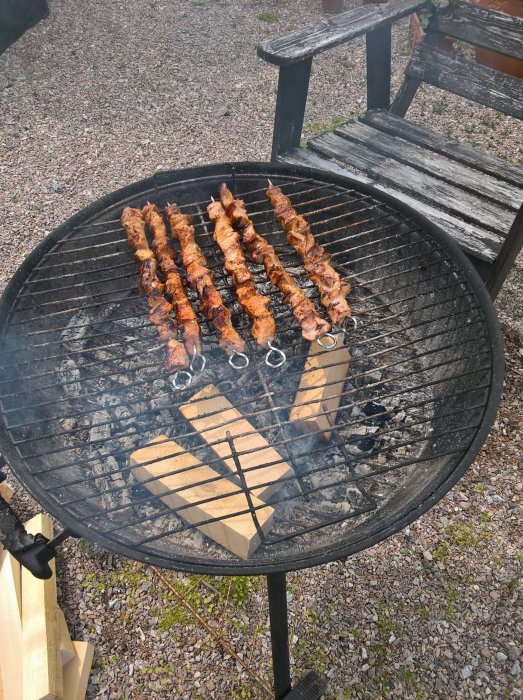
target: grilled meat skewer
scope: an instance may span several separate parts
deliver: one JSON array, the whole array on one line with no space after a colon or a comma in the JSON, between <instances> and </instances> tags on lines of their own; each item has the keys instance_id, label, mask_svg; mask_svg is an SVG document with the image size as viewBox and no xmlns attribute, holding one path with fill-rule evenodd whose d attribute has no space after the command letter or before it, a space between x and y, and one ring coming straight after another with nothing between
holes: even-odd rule
<instances>
[{"instance_id":1,"label":"grilled meat skewer","mask_svg":"<svg viewBox=\"0 0 523 700\"><path fill-rule=\"evenodd\" d=\"M183 265L186 271L189 285L196 289L201 303L201 309L206 318L212 322L217 331L219 344L229 356L235 353L243 353L245 349L245 343L232 325L230 312L224 304L221 295L215 287L213 274L207 267L207 261L195 240L194 228L191 224L189 215L182 214L176 205L170 205L166 208L171 234L180 244Z\"/></svg>"},{"instance_id":2,"label":"grilled meat skewer","mask_svg":"<svg viewBox=\"0 0 523 700\"><path fill-rule=\"evenodd\" d=\"M267 277L272 284L279 289L283 296L283 302L290 305L294 316L302 329L302 336L309 341L314 341L331 328L330 323L322 318L317 312L313 304L303 291L286 271L273 247L260 235L256 231L253 223L248 215L243 200L236 199L224 183L219 187L220 199L223 206L233 225L240 229L243 242L255 263L264 265Z\"/></svg>"},{"instance_id":3,"label":"grilled meat skewer","mask_svg":"<svg viewBox=\"0 0 523 700\"><path fill-rule=\"evenodd\" d=\"M159 280L157 274L157 266L154 254L149 247L145 233L145 222L140 209L125 207L121 217L121 223L126 232L129 245L133 248L135 260L139 265L139 288L147 297L149 308L149 319L156 326L159 340L165 344L167 352L166 367L169 372L187 368L189 364L189 358L183 344L177 340L178 330L175 322L170 315L173 308L163 295L164 286Z\"/></svg>"},{"instance_id":4,"label":"grilled meat skewer","mask_svg":"<svg viewBox=\"0 0 523 700\"><path fill-rule=\"evenodd\" d=\"M334 323L340 325L346 318L351 316L351 310L346 298L350 290L350 284L342 282L339 276L329 263L331 257L323 248L315 242L314 237L305 218L297 214L293 208L290 200L278 187L271 184L267 189L266 193L275 211L276 218L287 232L287 240L292 245L303 260L304 268L309 278L319 290L321 302L327 309L330 316Z\"/></svg>"},{"instance_id":5,"label":"grilled meat skewer","mask_svg":"<svg viewBox=\"0 0 523 700\"><path fill-rule=\"evenodd\" d=\"M269 302L268 298L257 293L254 280L247 266L241 246L239 234L232 227L229 219L220 201L212 201L207 208L209 217L214 223L214 239L220 248L225 258L225 269L231 277L241 306L253 322L252 335L259 346L267 349L274 338L275 332L275 320L268 308Z\"/></svg>"},{"instance_id":6,"label":"grilled meat skewer","mask_svg":"<svg viewBox=\"0 0 523 700\"><path fill-rule=\"evenodd\" d=\"M192 357L196 354L201 354L202 350L200 329L196 315L186 294L183 282L178 270L175 260L175 254L168 241L167 230L165 224L158 208L155 204L147 204L142 210L145 221L153 233L154 237L154 247L156 256L160 269L166 280L165 284L167 293L170 295L175 312L177 323L182 330L184 346L189 356Z\"/></svg>"}]
</instances>

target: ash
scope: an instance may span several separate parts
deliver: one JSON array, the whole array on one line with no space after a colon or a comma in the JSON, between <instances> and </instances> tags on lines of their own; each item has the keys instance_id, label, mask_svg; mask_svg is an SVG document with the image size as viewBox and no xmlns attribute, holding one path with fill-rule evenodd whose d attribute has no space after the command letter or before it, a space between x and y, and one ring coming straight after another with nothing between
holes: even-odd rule
<instances>
[{"instance_id":1,"label":"ash","mask_svg":"<svg viewBox=\"0 0 523 700\"><path fill-rule=\"evenodd\" d=\"M127 305L106 305L103 314L82 311L72 317L61 338L64 345L76 354L60 365L58 375L71 406L81 405L85 415L62 420L62 430L67 431L66 450L47 458L56 467L70 462L71 467L57 472L56 493L78 517L88 518L93 532L148 553L175 558L180 555L235 561L235 557L187 524L135 479L128 465L131 452L163 433L225 476L232 475L187 423L177 407L212 382L293 467L296 477L282 484L270 500L276 512L267 543L258 549L253 559L299 551L346 539L351 529L357 529L403 490L417 466L410 463L426 449L433 409L429 388L410 390L404 375L415 371L418 385L424 383L423 360L410 360L404 348L413 339L398 332L393 323L380 322L378 331L366 320L363 300L360 327L346 339L352 358L332 436L327 442L314 435L300 435L289 421L289 412L299 383L309 345L299 334L285 306L278 318L278 343L287 351L288 361L280 370L265 367L262 354L249 344L250 367L240 373L230 368L209 327L204 331L207 366L188 390L177 392L162 367L163 353L147 321L145 299L133 298ZM115 338L133 348L133 353L116 353L111 346ZM224 292L238 327L242 321L234 299ZM366 290L361 288L358 293L364 298Z\"/></svg>"}]
</instances>

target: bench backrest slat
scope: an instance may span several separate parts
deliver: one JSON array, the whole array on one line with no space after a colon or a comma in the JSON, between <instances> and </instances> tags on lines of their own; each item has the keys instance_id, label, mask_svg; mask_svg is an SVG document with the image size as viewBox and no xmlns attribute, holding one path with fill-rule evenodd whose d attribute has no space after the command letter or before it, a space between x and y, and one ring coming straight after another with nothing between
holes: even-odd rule
<instances>
[{"instance_id":1,"label":"bench backrest slat","mask_svg":"<svg viewBox=\"0 0 523 700\"><path fill-rule=\"evenodd\" d=\"M485 48L498 52L517 59L523 60L523 18L495 11L467 2L456 0L448 8L436 11L431 18L427 31L431 33L437 32Z\"/></svg>"},{"instance_id":2,"label":"bench backrest slat","mask_svg":"<svg viewBox=\"0 0 523 700\"><path fill-rule=\"evenodd\" d=\"M523 119L523 81L469 60L455 51L445 51L423 40L416 48L406 72L406 76L438 87L509 115Z\"/></svg>"}]
</instances>

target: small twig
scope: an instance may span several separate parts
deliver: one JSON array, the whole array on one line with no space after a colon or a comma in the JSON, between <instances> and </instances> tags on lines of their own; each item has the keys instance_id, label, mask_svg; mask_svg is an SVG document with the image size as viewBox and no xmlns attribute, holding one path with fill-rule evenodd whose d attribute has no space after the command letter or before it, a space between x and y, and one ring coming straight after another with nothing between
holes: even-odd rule
<instances>
[{"instance_id":1,"label":"small twig","mask_svg":"<svg viewBox=\"0 0 523 700\"><path fill-rule=\"evenodd\" d=\"M231 590L232 586L232 578L229 579L229 584L225 601L221 616L219 628L219 632L221 633L225 624L226 619L225 618L228 606L228 603Z\"/></svg>"},{"instance_id":2,"label":"small twig","mask_svg":"<svg viewBox=\"0 0 523 700\"><path fill-rule=\"evenodd\" d=\"M272 697L272 691L252 670L234 651L227 642L205 619L183 596L156 567L151 566L151 569L188 610L200 623L209 633L215 640L219 642L226 652L238 663L242 666L247 673L259 686L265 690L269 697Z\"/></svg>"}]
</instances>

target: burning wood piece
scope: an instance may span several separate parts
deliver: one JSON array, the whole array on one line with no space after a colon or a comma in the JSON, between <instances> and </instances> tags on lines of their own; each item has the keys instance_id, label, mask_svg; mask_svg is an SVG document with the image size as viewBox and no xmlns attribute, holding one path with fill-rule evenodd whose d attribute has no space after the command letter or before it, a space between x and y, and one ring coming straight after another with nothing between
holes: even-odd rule
<instances>
[{"instance_id":1,"label":"burning wood piece","mask_svg":"<svg viewBox=\"0 0 523 700\"><path fill-rule=\"evenodd\" d=\"M155 204L147 204L142 210L145 221L153 233L155 253L162 273L166 279L165 284L167 293L170 295L175 312L177 323L182 330L184 346L189 356L201 355L202 350L200 329L196 315L186 294L184 286L175 261L175 254L168 241L167 230L160 212Z\"/></svg>"},{"instance_id":2,"label":"burning wood piece","mask_svg":"<svg viewBox=\"0 0 523 700\"><path fill-rule=\"evenodd\" d=\"M186 271L188 284L197 291L201 304L200 308L205 317L212 322L217 331L219 344L229 356L243 355L245 348L245 343L233 327L231 320L231 315L214 284L214 278L212 273L207 267L207 261L196 241L194 229L189 215L182 214L176 205L169 205L166 210L172 236L179 241L181 250L183 264Z\"/></svg>"},{"instance_id":3,"label":"burning wood piece","mask_svg":"<svg viewBox=\"0 0 523 700\"><path fill-rule=\"evenodd\" d=\"M189 364L189 358L183 345L177 340L178 330L176 325L170 314L173 308L163 295L164 287L158 279L156 261L153 253L149 247L145 233L145 223L140 209L125 207L121 217L121 223L126 232L129 244L135 252L134 256L140 268L140 275L139 288L147 297L150 309L149 319L157 328L159 340L166 345L167 352L166 367L169 372L187 368Z\"/></svg>"},{"instance_id":4,"label":"burning wood piece","mask_svg":"<svg viewBox=\"0 0 523 700\"><path fill-rule=\"evenodd\" d=\"M221 184L219 191L221 203L234 226L240 229L243 242L255 263L264 265L267 277L274 286L279 289L283 296L283 302L290 305L294 316L302 329L302 336L309 341L315 340L331 328L329 322L321 318L310 300L285 269L273 247L260 235L256 232L253 222L249 217L243 200L236 199L225 184Z\"/></svg>"},{"instance_id":5,"label":"burning wood piece","mask_svg":"<svg viewBox=\"0 0 523 700\"><path fill-rule=\"evenodd\" d=\"M180 406L180 410L184 416L233 473L239 473L232 454L228 434L232 439L247 487L257 497L265 500L281 487L279 480L293 474L292 468L283 460L281 456L267 441L218 390L216 386L210 384L193 396L188 404Z\"/></svg>"},{"instance_id":6,"label":"burning wood piece","mask_svg":"<svg viewBox=\"0 0 523 700\"><path fill-rule=\"evenodd\" d=\"M315 241L309 225L304 217L298 215L292 207L292 203L279 187L270 184L266 193L275 211L275 215L278 221L287 232L287 240L292 245L303 260L304 268L309 278L319 290L321 302L327 309L330 316L335 324L341 325L344 320L351 316L351 310L346 300L348 294L350 290L350 284L342 281L337 273L329 263L331 256L319 245Z\"/></svg>"},{"instance_id":7,"label":"burning wood piece","mask_svg":"<svg viewBox=\"0 0 523 700\"><path fill-rule=\"evenodd\" d=\"M335 350L325 350L316 342L312 343L289 418L300 432L315 432L320 437L326 440L330 438L336 418L351 357L347 348L343 346L343 334L338 334L336 338L338 346Z\"/></svg>"},{"instance_id":8,"label":"burning wood piece","mask_svg":"<svg viewBox=\"0 0 523 700\"><path fill-rule=\"evenodd\" d=\"M177 514L210 538L243 559L252 555L260 543L260 537L253 519L246 494L238 491L239 487L211 468L202 464L199 459L165 436L161 435L130 455L133 474L152 493L158 495L167 506L177 511L182 508ZM273 507L265 506L261 500L252 494L251 499L260 527L264 533L268 532L274 512ZM210 519L217 519L212 523L200 524ZM213 479L210 483L201 483Z\"/></svg>"},{"instance_id":9,"label":"burning wood piece","mask_svg":"<svg viewBox=\"0 0 523 700\"><path fill-rule=\"evenodd\" d=\"M214 223L214 239L224 255L225 261L225 269L231 277L240 304L253 323L252 330L253 337L259 346L268 349L275 336L275 320L268 308L270 299L257 293L254 280L247 266L241 246L239 234L232 227L229 219L220 201L213 201L207 207L209 217Z\"/></svg>"}]
</instances>

